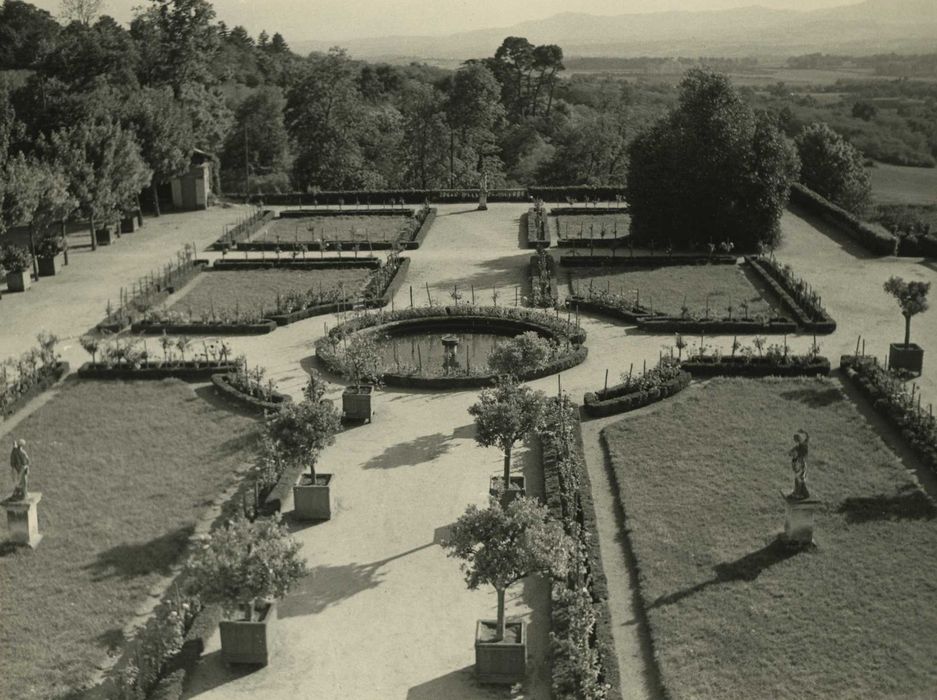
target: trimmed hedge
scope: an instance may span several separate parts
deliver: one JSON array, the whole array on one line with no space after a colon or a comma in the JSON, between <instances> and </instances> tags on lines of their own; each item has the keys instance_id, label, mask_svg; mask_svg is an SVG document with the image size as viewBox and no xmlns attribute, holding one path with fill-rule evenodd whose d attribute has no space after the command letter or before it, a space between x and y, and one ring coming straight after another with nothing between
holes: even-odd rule
<instances>
[{"instance_id":1,"label":"trimmed hedge","mask_svg":"<svg viewBox=\"0 0 937 700\"><path fill-rule=\"evenodd\" d=\"M648 318L653 318L654 314L644 310L636 312L627 310L616 305L607 304L596 300L591 300L578 296L570 296L565 299L565 306L569 309L580 311L585 311L608 316L622 320L628 323L637 324L642 320Z\"/></svg>"},{"instance_id":2,"label":"trimmed hedge","mask_svg":"<svg viewBox=\"0 0 937 700\"><path fill-rule=\"evenodd\" d=\"M789 286L789 281L774 261L767 258L753 257L746 257L746 261L763 282L769 286L784 306L795 318L799 326L805 330L818 334L828 334L836 331L836 323L823 307L818 305L812 308L799 302L797 292Z\"/></svg>"},{"instance_id":3,"label":"trimmed hedge","mask_svg":"<svg viewBox=\"0 0 937 700\"><path fill-rule=\"evenodd\" d=\"M595 617L593 633L588 640L568 640L568 644L555 645L551 668L555 688L558 680L576 676L576 658L556 652L560 650L574 650L582 655L582 641L587 641L589 648L597 651L599 679L609 686L606 697L610 700L621 700L621 679L611 626L611 615L608 605L608 585L603 566L590 479L586 468L583 450L581 424L577 415L571 431L571 439L561 444L558 431L551 425L539 438L541 449L546 504L552 515L563 523L568 532L577 530L574 525L579 526L578 535L586 557L586 587ZM564 610L562 591L564 584L556 581L551 592L551 632L561 641L565 631L563 621L564 614L580 614L575 608ZM565 477L572 473L572 483ZM564 456L561 451L568 451L568 456Z\"/></svg>"},{"instance_id":4,"label":"trimmed hedge","mask_svg":"<svg viewBox=\"0 0 937 700\"><path fill-rule=\"evenodd\" d=\"M131 332L148 335L160 335L164 333L174 335L257 335L270 333L279 325L273 320L265 319L254 323L230 322L206 323L202 322L180 323L167 323L155 321L137 321L131 325Z\"/></svg>"},{"instance_id":5,"label":"trimmed hedge","mask_svg":"<svg viewBox=\"0 0 937 700\"><path fill-rule=\"evenodd\" d=\"M829 359L822 356L805 356L789 355L787 359L767 357L723 356L709 356L691 358L681 363L681 368L695 377L727 376L738 377L759 378L771 376L787 377L804 376L830 376L831 366Z\"/></svg>"},{"instance_id":6,"label":"trimmed hedge","mask_svg":"<svg viewBox=\"0 0 937 700\"><path fill-rule=\"evenodd\" d=\"M937 420L931 413L920 408L901 382L879 364L877 358L860 356L843 355L839 363L844 375L872 405L875 410L893 426L919 459L937 474Z\"/></svg>"},{"instance_id":7,"label":"trimmed hedge","mask_svg":"<svg viewBox=\"0 0 937 700\"><path fill-rule=\"evenodd\" d=\"M896 255L899 239L881 225L864 221L853 214L831 202L802 184L795 183L791 186L789 202L832 225L866 249L879 255Z\"/></svg>"},{"instance_id":8,"label":"trimmed hedge","mask_svg":"<svg viewBox=\"0 0 937 700\"><path fill-rule=\"evenodd\" d=\"M8 418L23 408L26 404L59 382L69 372L69 364L63 361L59 361L52 365L41 367L38 371L37 381L8 405L3 406L0 415L4 418Z\"/></svg>"},{"instance_id":9,"label":"trimmed hedge","mask_svg":"<svg viewBox=\"0 0 937 700\"><path fill-rule=\"evenodd\" d=\"M338 204L339 200L346 202L372 202L376 204L388 204L392 200L402 200L409 204L478 202L480 192L479 188L455 188L451 189L413 189L325 191L313 193L295 193L252 195L240 193L226 195L226 199L240 202L262 201L266 204L291 206L314 202L318 204ZM488 190L488 202L527 202L539 198L545 201L578 200L613 200L625 194L625 188L621 186L598 186L574 185L570 186L531 186L524 188L496 188Z\"/></svg>"},{"instance_id":10,"label":"trimmed hedge","mask_svg":"<svg viewBox=\"0 0 937 700\"><path fill-rule=\"evenodd\" d=\"M550 210L549 215L554 216L596 215L603 215L630 214L630 208L626 207L591 207L585 206L581 207L573 206L555 207Z\"/></svg>"},{"instance_id":11,"label":"trimmed hedge","mask_svg":"<svg viewBox=\"0 0 937 700\"><path fill-rule=\"evenodd\" d=\"M560 265L570 267L596 267L609 266L632 267L653 267L714 264L723 265L738 265L738 256L721 254L709 256L697 255L672 255L662 254L660 255L623 256L617 257L604 256L566 255L560 257Z\"/></svg>"},{"instance_id":12,"label":"trimmed hedge","mask_svg":"<svg viewBox=\"0 0 937 700\"><path fill-rule=\"evenodd\" d=\"M413 217L416 213L414 209L392 208L385 208L363 209L359 207L348 209L306 209L284 210L279 213L279 218L335 217L348 216L400 216Z\"/></svg>"},{"instance_id":13,"label":"trimmed hedge","mask_svg":"<svg viewBox=\"0 0 937 700\"><path fill-rule=\"evenodd\" d=\"M584 410L592 417L606 416L629 411L651 404L674 395L686 388L691 383L692 375L686 371L681 371L679 375L671 381L649 390L626 393L622 393L623 384L613 386L599 391L586 393L584 397Z\"/></svg>"},{"instance_id":14,"label":"trimmed hedge","mask_svg":"<svg viewBox=\"0 0 937 700\"><path fill-rule=\"evenodd\" d=\"M78 376L84 379L117 380L160 380L171 377L197 382L210 381L213 374L226 373L235 371L236 367L234 363L215 363L187 361L169 364L158 362L147 362L135 367L124 365L117 365L109 366L102 363L85 363L78 370Z\"/></svg>"},{"instance_id":15,"label":"trimmed hedge","mask_svg":"<svg viewBox=\"0 0 937 700\"><path fill-rule=\"evenodd\" d=\"M219 259L214 261L211 269L224 271L233 270L276 269L282 268L287 269L309 270L326 269L344 269L359 268L376 269L382 266L379 258L367 257L356 258L352 256L339 258L297 259L284 257L280 258L239 260L227 259Z\"/></svg>"},{"instance_id":16,"label":"trimmed hedge","mask_svg":"<svg viewBox=\"0 0 937 700\"><path fill-rule=\"evenodd\" d=\"M232 374L226 373L224 374L213 374L210 379L218 394L231 402L262 413L279 410L283 404L292 401L291 396L278 392L273 392L271 401L262 400L241 391L232 384Z\"/></svg>"}]
</instances>

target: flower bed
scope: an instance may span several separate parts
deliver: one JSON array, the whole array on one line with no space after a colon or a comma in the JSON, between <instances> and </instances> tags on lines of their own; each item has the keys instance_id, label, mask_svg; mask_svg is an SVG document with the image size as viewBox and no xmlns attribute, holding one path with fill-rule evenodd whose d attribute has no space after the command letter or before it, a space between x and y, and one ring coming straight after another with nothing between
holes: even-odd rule
<instances>
[{"instance_id":1,"label":"flower bed","mask_svg":"<svg viewBox=\"0 0 937 700\"><path fill-rule=\"evenodd\" d=\"M593 392L586 393L584 397L584 410L592 417L606 416L629 411L651 404L680 392L690 384L692 375L677 364L668 363L652 369L634 378L627 378L620 384Z\"/></svg>"},{"instance_id":2,"label":"flower bed","mask_svg":"<svg viewBox=\"0 0 937 700\"><path fill-rule=\"evenodd\" d=\"M681 368L695 377L704 377L723 376L757 378L772 376L787 377L808 376L813 377L830 375L831 367L829 358L817 355L746 356L703 355L691 358L681 362Z\"/></svg>"},{"instance_id":3,"label":"flower bed","mask_svg":"<svg viewBox=\"0 0 937 700\"><path fill-rule=\"evenodd\" d=\"M213 374L226 373L237 370L234 362L213 362L183 361L171 362L147 361L133 364L113 364L90 362L83 364L78 370L78 377L88 379L129 380L142 380L147 379L158 380L173 377L189 381L210 381Z\"/></svg>"},{"instance_id":4,"label":"flower bed","mask_svg":"<svg viewBox=\"0 0 937 700\"><path fill-rule=\"evenodd\" d=\"M131 324L131 332L149 335L160 335L164 334L177 335L187 334L192 335L257 335L271 333L278 325L274 320L261 320L254 322L191 322L187 323L163 322L152 320L141 320Z\"/></svg>"},{"instance_id":5,"label":"flower bed","mask_svg":"<svg viewBox=\"0 0 937 700\"><path fill-rule=\"evenodd\" d=\"M540 308L553 308L558 302L559 298L556 277L556 265L553 257L541 248L536 256L531 256L530 261L531 295L529 305Z\"/></svg>"},{"instance_id":6,"label":"flower bed","mask_svg":"<svg viewBox=\"0 0 937 700\"><path fill-rule=\"evenodd\" d=\"M535 248L544 247L549 247L551 243L551 235L547 223L546 214L541 203L538 202L534 208L529 209L525 217L525 221L527 236L527 246Z\"/></svg>"},{"instance_id":7,"label":"flower bed","mask_svg":"<svg viewBox=\"0 0 937 700\"><path fill-rule=\"evenodd\" d=\"M8 382L5 374L0 377L0 416L6 418L11 416L21 409L30 401L60 381L69 372L69 363L62 361L57 361L37 369L34 375L22 378L14 382Z\"/></svg>"},{"instance_id":8,"label":"flower bed","mask_svg":"<svg viewBox=\"0 0 937 700\"><path fill-rule=\"evenodd\" d=\"M827 334L836 331L836 323L823 307L819 296L802 280L795 277L789 265L782 268L773 258L759 257L745 257L750 267L774 292L788 311L794 316L798 323L804 330L820 334Z\"/></svg>"},{"instance_id":9,"label":"flower bed","mask_svg":"<svg viewBox=\"0 0 937 700\"><path fill-rule=\"evenodd\" d=\"M551 591L552 685L556 700L617 700L621 698L620 675L611 627L611 619L607 601L608 585L603 568L590 482L583 458L581 426L576 408L564 395L562 402L551 398L547 422L538 438L541 448L546 503L553 516L562 522L567 532L578 540L580 551L568 581L554 582Z\"/></svg>"},{"instance_id":10,"label":"flower bed","mask_svg":"<svg viewBox=\"0 0 937 700\"><path fill-rule=\"evenodd\" d=\"M239 372L211 375L211 381L218 393L225 398L235 403L260 412L279 410L282 404L292 400L290 396L271 389L260 394L256 389L252 390L239 380Z\"/></svg>"},{"instance_id":11,"label":"flower bed","mask_svg":"<svg viewBox=\"0 0 937 700\"><path fill-rule=\"evenodd\" d=\"M342 269L357 268L378 269L381 265L381 261L374 257L341 257L298 259L291 257L278 257L273 258L236 260L232 259L215 260L211 268L218 270L288 269L310 270L327 269Z\"/></svg>"},{"instance_id":12,"label":"flower bed","mask_svg":"<svg viewBox=\"0 0 937 700\"><path fill-rule=\"evenodd\" d=\"M214 250L227 250L238 246L241 242L246 241L259 230L261 229L274 219L275 213L269 210L262 210L254 213L246 220L239 223L234 227L226 232L212 243L210 248Z\"/></svg>"},{"instance_id":13,"label":"flower bed","mask_svg":"<svg viewBox=\"0 0 937 700\"><path fill-rule=\"evenodd\" d=\"M931 411L922 409L919 395L917 403L913 394L907 391L901 381L879 364L877 358L870 357L843 355L839 364L846 378L852 382L872 405L899 433L921 460L937 473L937 420Z\"/></svg>"},{"instance_id":14,"label":"flower bed","mask_svg":"<svg viewBox=\"0 0 937 700\"><path fill-rule=\"evenodd\" d=\"M844 209L829 201L817 193L798 183L793 183L790 192L790 203L795 205L831 224L846 235L871 252L881 255L894 255L898 247L899 239L882 226L864 221Z\"/></svg>"},{"instance_id":15,"label":"flower bed","mask_svg":"<svg viewBox=\"0 0 937 700\"><path fill-rule=\"evenodd\" d=\"M356 207L343 209L306 209L284 210L279 213L279 218L337 217L360 216L375 216L414 217L416 213L415 209L393 208L364 208Z\"/></svg>"}]
</instances>

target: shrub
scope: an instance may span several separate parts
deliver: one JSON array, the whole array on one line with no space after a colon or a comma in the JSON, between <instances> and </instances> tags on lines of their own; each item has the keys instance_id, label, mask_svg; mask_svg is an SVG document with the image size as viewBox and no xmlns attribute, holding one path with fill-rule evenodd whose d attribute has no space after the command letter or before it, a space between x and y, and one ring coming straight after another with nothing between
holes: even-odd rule
<instances>
[{"instance_id":1,"label":"shrub","mask_svg":"<svg viewBox=\"0 0 937 700\"><path fill-rule=\"evenodd\" d=\"M22 246L7 244L0 247L0 267L7 272L23 272L29 270L33 260L32 255L28 249Z\"/></svg>"},{"instance_id":2,"label":"shrub","mask_svg":"<svg viewBox=\"0 0 937 700\"><path fill-rule=\"evenodd\" d=\"M315 475L315 465L322 450L333 443L335 434L341 429L341 420L340 413L329 400L322 399L317 401L305 400L301 402L284 404L280 410L271 414L267 419L266 432L270 439L274 441L280 454L285 461L309 465L311 474Z\"/></svg>"},{"instance_id":3,"label":"shrub","mask_svg":"<svg viewBox=\"0 0 937 700\"><path fill-rule=\"evenodd\" d=\"M497 344L490 352L488 358L488 364L492 371L499 375L508 375L515 376L519 373L541 368L546 365L555 353L556 346L554 342L542 337L534 331L528 331L511 339Z\"/></svg>"}]
</instances>

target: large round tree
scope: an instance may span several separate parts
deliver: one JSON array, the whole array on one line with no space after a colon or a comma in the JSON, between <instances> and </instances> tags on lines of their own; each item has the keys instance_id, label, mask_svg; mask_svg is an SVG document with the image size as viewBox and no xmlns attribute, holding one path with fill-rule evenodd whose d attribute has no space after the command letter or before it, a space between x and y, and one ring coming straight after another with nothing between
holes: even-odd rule
<instances>
[{"instance_id":1,"label":"large round tree","mask_svg":"<svg viewBox=\"0 0 937 700\"><path fill-rule=\"evenodd\" d=\"M797 154L768 115L755 113L733 88L726 76L694 69L682 80L679 105L633 141L629 149L630 163L626 190L632 218L631 229L637 243L682 248L704 248L707 244L731 241L737 250L753 250L761 243L773 246L779 238L779 220L787 199L790 185L798 171Z\"/></svg>"},{"instance_id":2,"label":"large round tree","mask_svg":"<svg viewBox=\"0 0 937 700\"><path fill-rule=\"evenodd\" d=\"M868 204L871 196L870 176L864 165L863 156L851 143L824 123L814 123L805 127L797 137L796 141L801 163L800 182L824 197L850 211L861 214Z\"/></svg>"}]
</instances>

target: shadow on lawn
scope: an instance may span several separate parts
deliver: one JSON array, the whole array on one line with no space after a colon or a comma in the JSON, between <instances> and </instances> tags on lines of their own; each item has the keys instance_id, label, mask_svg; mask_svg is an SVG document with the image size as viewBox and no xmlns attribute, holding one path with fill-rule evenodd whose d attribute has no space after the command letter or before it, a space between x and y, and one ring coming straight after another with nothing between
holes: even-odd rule
<instances>
[{"instance_id":1,"label":"shadow on lawn","mask_svg":"<svg viewBox=\"0 0 937 700\"><path fill-rule=\"evenodd\" d=\"M161 575L170 575L172 565L176 563L181 553L187 545L194 531L194 525L189 524L145 543L123 544L99 553L96 560L84 568L91 570L95 581L116 577L127 579L157 573Z\"/></svg>"},{"instance_id":2,"label":"shadow on lawn","mask_svg":"<svg viewBox=\"0 0 937 700\"><path fill-rule=\"evenodd\" d=\"M845 499L836 512L844 515L848 524L859 524L876 521L897 520L931 520L937 517L937 507L929 497L917 488L909 487L901 493L888 496L882 495L867 497L852 497Z\"/></svg>"},{"instance_id":3,"label":"shadow on lawn","mask_svg":"<svg viewBox=\"0 0 937 700\"><path fill-rule=\"evenodd\" d=\"M651 609L673 604L715 585L745 581L750 582L756 580L765 570L798 554L801 550L789 547L780 537L776 537L769 544L734 561L718 564L713 567L715 578L700 583L693 586L658 598L647 607Z\"/></svg>"},{"instance_id":4,"label":"shadow on lawn","mask_svg":"<svg viewBox=\"0 0 937 700\"><path fill-rule=\"evenodd\" d=\"M405 466L414 466L431 461L445 454L451 447L450 442L453 437L442 433L436 433L418 437L413 440L397 444L387 448L383 453L372 458L363 465L365 469L390 469Z\"/></svg>"},{"instance_id":5,"label":"shadow on lawn","mask_svg":"<svg viewBox=\"0 0 937 700\"><path fill-rule=\"evenodd\" d=\"M793 390L781 393L781 397L787 400L800 402L809 407L818 408L827 407L835 403L843 401L845 397L840 389L836 388L831 388L821 391L814 388L801 389Z\"/></svg>"}]
</instances>

